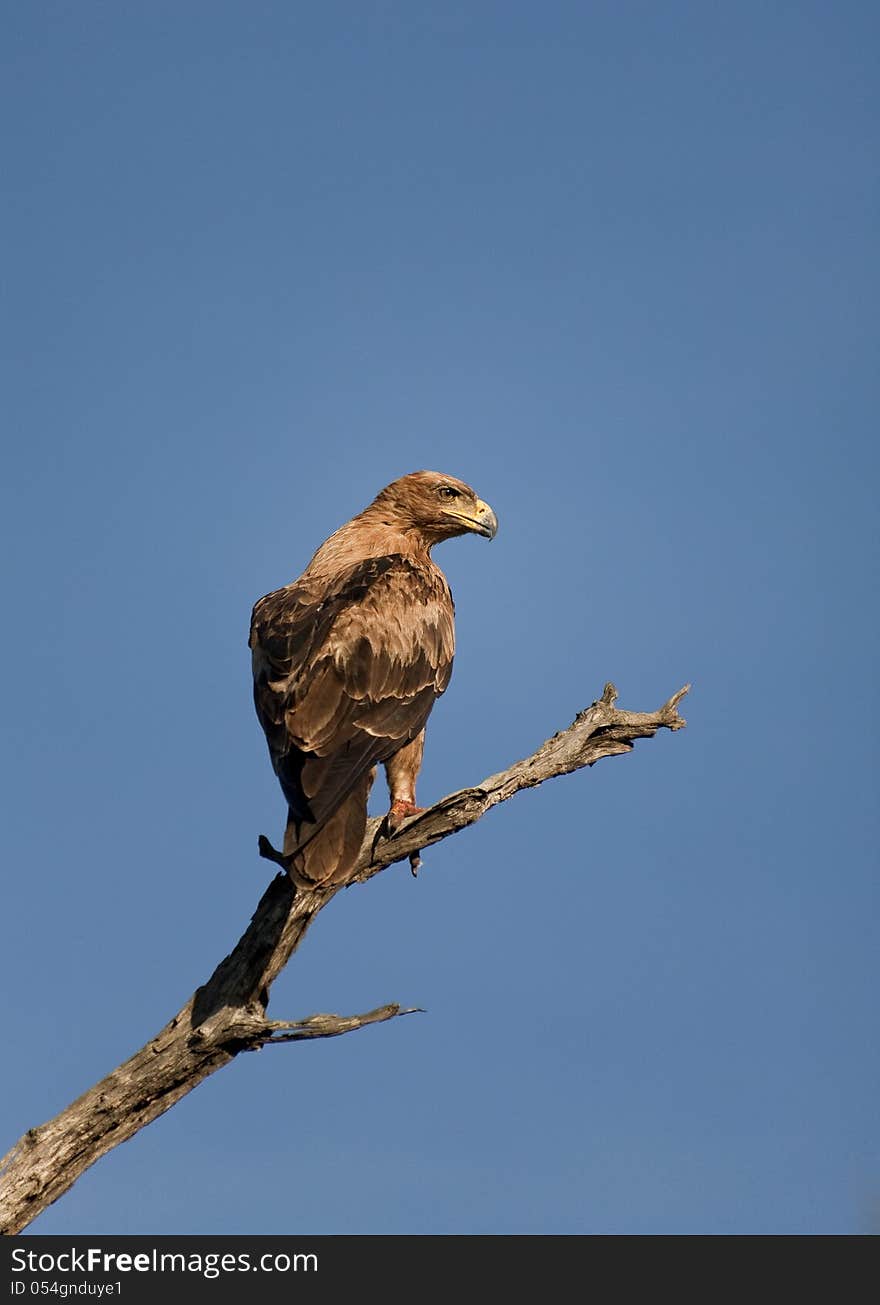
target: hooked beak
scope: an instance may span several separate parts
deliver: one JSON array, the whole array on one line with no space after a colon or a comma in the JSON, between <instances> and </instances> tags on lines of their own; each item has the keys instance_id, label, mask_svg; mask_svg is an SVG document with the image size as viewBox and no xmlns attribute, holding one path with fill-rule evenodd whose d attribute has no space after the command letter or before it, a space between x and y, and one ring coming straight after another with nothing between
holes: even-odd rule
<instances>
[{"instance_id":1,"label":"hooked beak","mask_svg":"<svg viewBox=\"0 0 880 1305\"><path fill-rule=\"evenodd\" d=\"M477 499L475 506L476 510L473 516L448 510L446 515L454 518L462 523L468 530L491 540L497 532L498 522L496 515L489 505L482 500Z\"/></svg>"},{"instance_id":2,"label":"hooked beak","mask_svg":"<svg viewBox=\"0 0 880 1305\"><path fill-rule=\"evenodd\" d=\"M474 529L477 533L490 540L494 538L498 528L497 516L490 506L482 500L477 500L477 512Z\"/></svg>"}]
</instances>

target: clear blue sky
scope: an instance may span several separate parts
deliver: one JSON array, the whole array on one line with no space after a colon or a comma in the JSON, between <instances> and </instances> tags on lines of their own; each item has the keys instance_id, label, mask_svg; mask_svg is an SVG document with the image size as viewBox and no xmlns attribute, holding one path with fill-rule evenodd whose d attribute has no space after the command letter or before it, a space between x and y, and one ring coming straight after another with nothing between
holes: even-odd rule
<instances>
[{"instance_id":1,"label":"clear blue sky","mask_svg":"<svg viewBox=\"0 0 880 1305\"><path fill-rule=\"evenodd\" d=\"M7 3L2 42L4 341L3 941L0 1010L6 1050L0 1148L61 1108L156 1032L237 939L268 877L255 838L281 835L282 803L253 712L246 638L252 601L297 575L318 543L393 477L424 466L463 476L498 510L497 541L456 540L436 552L457 595L459 651L451 688L433 714L420 796L429 802L528 753L615 680L625 707L651 710L689 679L688 730L521 797L428 855L418 881L401 866L335 900L272 991L273 1017L359 1011L395 999L428 1013L340 1039L243 1056L93 1169L31 1228L36 1233L837 1233L877 1231L880 1202L876 748L878 6L867 3L260 3Z\"/></svg>"}]
</instances>

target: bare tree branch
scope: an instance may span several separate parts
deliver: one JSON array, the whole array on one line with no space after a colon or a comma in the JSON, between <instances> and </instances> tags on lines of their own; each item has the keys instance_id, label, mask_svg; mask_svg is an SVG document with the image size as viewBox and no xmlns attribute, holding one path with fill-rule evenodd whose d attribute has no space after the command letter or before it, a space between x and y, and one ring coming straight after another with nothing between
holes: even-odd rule
<instances>
[{"instance_id":1,"label":"bare tree branch","mask_svg":"<svg viewBox=\"0 0 880 1305\"><path fill-rule=\"evenodd\" d=\"M395 1017L415 1013L425 1013L419 1008L401 1008L397 1003L391 1003L361 1015L343 1017L333 1014L316 1014L296 1022L267 1021L267 1036L252 1049L257 1049L261 1046L336 1036L359 1029L368 1025L389 1020Z\"/></svg>"},{"instance_id":2,"label":"bare tree branch","mask_svg":"<svg viewBox=\"0 0 880 1305\"><path fill-rule=\"evenodd\" d=\"M27 1132L0 1161L0 1234L17 1233L60 1196L101 1156L142 1129L238 1054L274 1043L336 1036L411 1012L393 1004L356 1016L316 1015L293 1023L266 1019L270 988L320 910L340 891L340 886L297 891L286 873L276 875L267 887L242 938L205 983L152 1040L53 1119ZM408 859L415 870L421 850L476 822L489 810L521 790L631 750L636 739L651 737L661 728L677 730L685 725L676 708L690 686L685 686L653 714L618 710L616 689L608 683L601 699L580 714L568 729L551 737L531 756L484 780L479 786L457 791L405 822L391 837L383 837L384 821L371 820L351 882L363 882L395 862ZM280 857L263 838L260 851L271 860Z\"/></svg>"}]
</instances>

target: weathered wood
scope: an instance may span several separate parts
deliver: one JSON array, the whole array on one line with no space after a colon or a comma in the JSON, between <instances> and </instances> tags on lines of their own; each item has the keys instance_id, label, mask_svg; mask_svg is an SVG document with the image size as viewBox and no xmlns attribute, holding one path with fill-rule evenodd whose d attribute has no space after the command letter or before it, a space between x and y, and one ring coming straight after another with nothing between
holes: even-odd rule
<instances>
[{"instance_id":1,"label":"weathered wood","mask_svg":"<svg viewBox=\"0 0 880 1305\"><path fill-rule=\"evenodd\" d=\"M27 1132L0 1161L0 1234L16 1234L59 1197L101 1156L142 1129L238 1054L274 1043L335 1036L411 1012L393 1004L356 1016L316 1015L293 1023L266 1019L270 987L301 941L313 919L342 887L298 891L283 872L269 883L242 938L209 978L152 1040L53 1119ZM456 791L406 822L390 837L383 837L383 821L371 820L350 882L364 882L395 862L409 859L415 869L421 850L476 822L489 810L524 789L630 750L635 740L652 736L661 728L677 730L685 724L676 707L691 686L685 686L654 714L617 710L615 686L607 684L602 698L580 713L571 726L545 742L535 753L472 788Z\"/></svg>"}]
</instances>

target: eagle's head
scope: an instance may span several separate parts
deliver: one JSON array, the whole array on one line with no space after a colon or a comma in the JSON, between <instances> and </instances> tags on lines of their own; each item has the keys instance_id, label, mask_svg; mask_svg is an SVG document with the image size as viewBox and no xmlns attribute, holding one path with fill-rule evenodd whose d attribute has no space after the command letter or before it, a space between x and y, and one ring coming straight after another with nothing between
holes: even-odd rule
<instances>
[{"instance_id":1,"label":"eagle's head","mask_svg":"<svg viewBox=\"0 0 880 1305\"><path fill-rule=\"evenodd\" d=\"M494 511L470 486L455 477L432 471L422 470L403 476L383 489L371 505L371 510L378 510L389 524L403 531L416 531L429 546L449 538L471 532L492 540L496 533L498 522Z\"/></svg>"}]
</instances>

